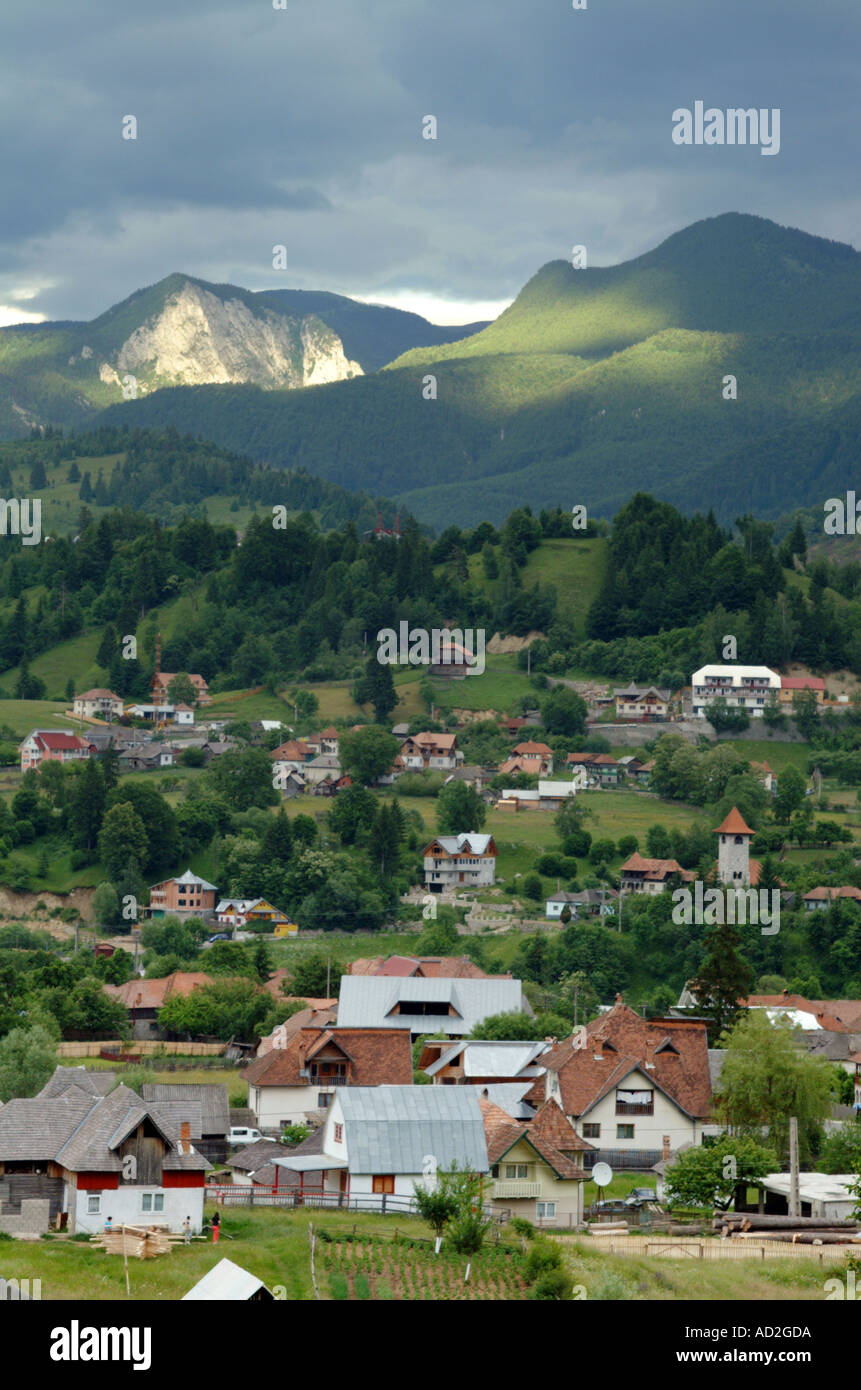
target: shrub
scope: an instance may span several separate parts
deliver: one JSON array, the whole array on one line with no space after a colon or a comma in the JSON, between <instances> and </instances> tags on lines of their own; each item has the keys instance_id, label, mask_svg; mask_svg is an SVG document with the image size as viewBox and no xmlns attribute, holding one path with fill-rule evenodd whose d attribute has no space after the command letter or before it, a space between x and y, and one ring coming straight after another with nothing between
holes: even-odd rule
<instances>
[{"instance_id":1,"label":"shrub","mask_svg":"<svg viewBox=\"0 0 861 1390\"><path fill-rule=\"evenodd\" d=\"M571 1299L573 1291L573 1281L570 1275L562 1268L557 1268L549 1271L542 1275L530 1289L527 1296L529 1300L565 1301Z\"/></svg>"},{"instance_id":2,"label":"shrub","mask_svg":"<svg viewBox=\"0 0 861 1390\"><path fill-rule=\"evenodd\" d=\"M540 1238L535 1240L526 1258L525 1267L525 1277L527 1282L531 1283L543 1275L551 1271L562 1268L563 1262L562 1253L558 1246Z\"/></svg>"},{"instance_id":3,"label":"shrub","mask_svg":"<svg viewBox=\"0 0 861 1390\"><path fill-rule=\"evenodd\" d=\"M511 1229L518 1235L527 1240L532 1240L535 1236L535 1227L529 1220L516 1216L511 1219L509 1224Z\"/></svg>"}]
</instances>

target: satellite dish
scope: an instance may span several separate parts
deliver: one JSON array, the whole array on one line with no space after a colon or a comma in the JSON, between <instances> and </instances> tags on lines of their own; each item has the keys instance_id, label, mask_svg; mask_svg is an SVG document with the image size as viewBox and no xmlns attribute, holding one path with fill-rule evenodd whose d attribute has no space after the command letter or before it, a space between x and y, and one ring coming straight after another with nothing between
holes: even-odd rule
<instances>
[{"instance_id":1,"label":"satellite dish","mask_svg":"<svg viewBox=\"0 0 861 1390\"><path fill-rule=\"evenodd\" d=\"M607 1185L611 1182L613 1175L613 1171L609 1164L602 1162L598 1162L593 1168L591 1173L592 1179L599 1187L603 1187Z\"/></svg>"}]
</instances>

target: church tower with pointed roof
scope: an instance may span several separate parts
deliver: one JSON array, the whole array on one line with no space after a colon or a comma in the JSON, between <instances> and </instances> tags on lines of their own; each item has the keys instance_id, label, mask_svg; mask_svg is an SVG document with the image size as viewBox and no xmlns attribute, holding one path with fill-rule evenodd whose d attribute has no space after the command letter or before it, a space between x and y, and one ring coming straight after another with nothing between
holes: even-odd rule
<instances>
[{"instance_id":1,"label":"church tower with pointed roof","mask_svg":"<svg viewBox=\"0 0 861 1390\"><path fill-rule=\"evenodd\" d=\"M751 883L750 842L754 833L747 825L737 808L733 807L715 833L719 836L718 847L718 878L721 883L731 886L748 887Z\"/></svg>"}]
</instances>

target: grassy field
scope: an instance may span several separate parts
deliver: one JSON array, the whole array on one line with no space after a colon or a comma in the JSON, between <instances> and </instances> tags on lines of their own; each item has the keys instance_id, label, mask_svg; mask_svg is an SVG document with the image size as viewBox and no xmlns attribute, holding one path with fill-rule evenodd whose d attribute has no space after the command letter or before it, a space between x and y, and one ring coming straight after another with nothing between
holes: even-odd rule
<instances>
[{"instance_id":1,"label":"grassy field","mask_svg":"<svg viewBox=\"0 0 861 1390\"><path fill-rule=\"evenodd\" d=\"M440 709L447 710L458 708L473 710L493 709L501 713L509 713L519 697L535 691L525 671L519 670L515 655L486 654L486 671L481 675L469 676L462 680L450 681L443 679L433 679L432 683L435 693L435 702Z\"/></svg>"},{"instance_id":2,"label":"grassy field","mask_svg":"<svg viewBox=\"0 0 861 1390\"><path fill-rule=\"evenodd\" d=\"M465 1258L447 1254L436 1261L425 1249L392 1243L392 1237L429 1240L432 1232L419 1218L301 1209L290 1211L274 1208L251 1210L222 1207L221 1239L216 1250L209 1238L175 1246L169 1255L128 1262L130 1292L127 1296L122 1258L95 1249L87 1242L60 1237L38 1242L0 1241L0 1276L40 1281L44 1301L177 1301L225 1255L261 1280L280 1300L313 1301L309 1224L332 1239L317 1241L315 1263L322 1300L361 1300L523 1298L519 1248L506 1233L499 1248L491 1246L474 1260L471 1287L463 1284ZM591 1246L587 1238L561 1238L574 1283L584 1289L587 1300L689 1300L740 1301L824 1299L824 1280L843 1271L837 1260L831 1269L805 1260L700 1262L609 1255Z\"/></svg>"},{"instance_id":3,"label":"grassy field","mask_svg":"<svg viewBox=\"0 0 861 1390\"><path fill-rule=\"evenodd\" d=\"M72 732L77 731L79 725L78 721L64 718L62 713L67 707L67 701L46 700L42 701L4 699L0 701L0 724L8 725L21 740L35 728L55 728Z\"/></svg>"}]
</instances>

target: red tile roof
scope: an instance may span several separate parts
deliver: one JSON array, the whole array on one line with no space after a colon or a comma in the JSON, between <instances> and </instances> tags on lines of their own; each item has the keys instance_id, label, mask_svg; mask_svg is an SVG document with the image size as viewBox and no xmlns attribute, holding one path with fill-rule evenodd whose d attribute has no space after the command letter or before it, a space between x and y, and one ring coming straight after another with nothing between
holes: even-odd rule
<instances>
[{"instance_id":1,"label":"red tile roof","mask_svg":"<svg viewBox=\"0 0 861 1390\"><path fill-rule=\"evenodd\" d=\"M509 979L511 975L497 975L490 977L466 956L458 957L408 957L395 955L387 958L380 957L358 958L350 964L348 973L355 975L380 975L400 977L419 976L425 978L473 979L502 978Z\"/></svg>"},{"instance_id":2,"label":"red tile roof","mask_svg":"<svg viewBox=\"0 0 861 1390\"><path fill-rule=\"evenodd\" d=\"M633 1069L638 1069L688 1114L703 1118L711 1113L711 1086L709 1073L706 1025L688 1020L658 1020L648 1023L618 999L613 1008L588 1025L586 1029L559 1044L553 1051L542 1056L542 1066L558 1075L564 1112L569 1116L582 1116L615 1086L620 1085ZM654 1067L646 1069L646 1063L651 1059Z\"/></svg>"},{"instance_id":3,"label":"red tile roof","mask_svg":"<svg viewBox=\"0 0 861 1390\"><path fill-rule=\"evenodd\" d=\"M714 833L753 835L754 831L748 827L737 808L733 807L728 814L720 826L716 828Z\"/></svg>"},{"instance_id":4,"label":"red tile roof","mask_svg":"<svg viewBox=\"0 0 861 1390\"><path fill-rule=\"evenodd\" d=\"M553 757L552 749L544 743L530 740L526 740L516 745L513 750L515 754L526 755L538 755L544 757Z\"/></svg>"},{"instance_id":5,"label":"red tile roof","mask_svg":"<svg viewBox=\"0 0 861 1390\"><path fill-rule=\"evenodd\" d=\"M635 851L620 868L620 873L643 873L644 879L651 882L663 880L677 873L685 881L694 881L696 876L694 871L684 870L675 859L655 859L645 858Z\"/></svg>"},{"instance_id":6,"label":"red tile roof","mask_svg":"<svg viewBox=\"0 0 861 1390\"><path fill-rule=\"evenodd\" d=\"M781 676L781 688L789 690L802 690L807 689L820 690L825 691L825 679L810 676L806 677L787 677Z\"/></svg>"},{"instance_id":7,"label":"red tile roof","mask_svg":"<svg viewBox=\"0 0 861 1390\"><path fill-rule=\"evenodd\" d=\"M498 1162L517 1142L526 1141L551 1168L560 1179L581 1180L586 1176L580 1158L573 1159L570 1155L594 1148L579 1137L554 1100L547 1101L529 1124L514 1120L496 1104L481 1096L479 1103L484 1123L488 1152L488 1161L492 1165Z\"/></svg>"},{"instance_id":8,"label":"red tile roof","mask_svg":"<svg viewBox=\"0 0 861 1390\"><path fill-rule=\"evenodd\" d=\"M73 734L63 732L43 731L35 731L33 735L40 747L56 751L83 749L89 746L86 741Z\"/></svg>"},{"instance_id":9,"label":"red tile roof","mask_svg":"<svg viewBox=\"0 0 861 1390\"><path fill-rule=\"evenodd\" d=\"M283 1049L275 1049L256 1059L243 1073L249 1083L258 1086L298 1086L325 1085L325 1076L314 1081L301 1074L305 1058L325 1041L332 1042L351 1059L350 1084L366 1086L393 1085L412 1085L413 1077L410 1030L359 1028L329 1029L309 1027L298 1030Z\"/></svg>"}]
</instances>

